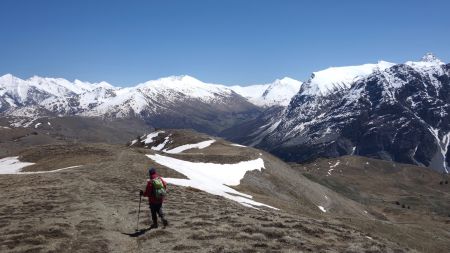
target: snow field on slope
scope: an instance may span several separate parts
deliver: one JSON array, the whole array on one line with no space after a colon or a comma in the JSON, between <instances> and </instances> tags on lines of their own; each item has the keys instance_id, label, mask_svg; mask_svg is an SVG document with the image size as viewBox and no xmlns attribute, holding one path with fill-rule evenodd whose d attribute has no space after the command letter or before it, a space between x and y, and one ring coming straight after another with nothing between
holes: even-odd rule
<instances>
[{"instance_id":1,"label":"snow field on slope","mask_svg":"<svg viewBox=\"0 0 450 253\"><path fill-rule=\"evenodd\" d=\"M281 80L277 79L264 91L261 101L255 101L257 105L266 106L271 106L275 105L288 106L291 100L299 91L301 87L302 82L286 77Z\"/></svg>"},{"instance_id":2,"label":"snow field on slope","mask_svg":"<svg viewBox=\"0 0 450 253\"><path fill-rule=\"evenodd\" d=\"M243 145L232 143L234 144L230 144L230 146L241 147L248 147Z\"/></svg>"},{"instance_id":3,"label":"snow field on slope","mask_svg":"<svg viewBox=\"0 0 450 253\"><path fill-rule=\"evenodd\" d=\"M313 77L309 80L309 84L308 88L303 91L303 95L327 95L336 88L349 88L351 84L360 78L362 78L371 74L377 70L383 70L390 67L394 66L396 64L383 61L381 61L377 64L366 64L357 66L335 67L331 67L327 69L316 72L313 72Z\"/></svg>"},{"instance_id":4,"label":"snow field on slope","mask_svg":"<svg viewBox=\"0 0 450 253\"><path fill-rule=\"evenodd\" d=\"M258 106L275 106L273 105L287 106L291 100L293 96L297 94L300 89L302 82L296 80L291 78L286 77L282 79L277 79L272 83L259 85L241 86L231 86L230 88L237 93L242 96L248 99L252 103Z\"/></svg>"},{"instance_id":5,"label":"snow field on slope","mask_svg":"<svg viewBox=\"0 0 450 253\"><path fill-rule=\"evenodd\" d=\"M38 174L53 173L65 170L76 168L82 167L84 165L78 165L74 166L71 166L63 168L53 170L45 171L41 171L27 172L23 172L13 173L16 174L26 175L31 174Z\"/></svg>"},{"instance_id":6,"label":"snow field on slope","mask_svg":"<svg viewBox=\"0 0 450 253\"><path fill-rule=\"evenodd\" d=\"M22 162L18 159L19 157L17 156L15 157L8 157L0 159L0 174L8 175L15 174L25 175L34 174L40 174L58 172L64 170L81 167L83 165L72 166L58 169L54 170L46 171L24 172L21 172L22 169L28 166L34 165L35 163L26 162Z\"/></svg>"},{"instance_id":7,"label":"snow field on slope","mask_svg":"<svg viewBox=\"0 0 450 253\"><path fill-rule=\"evenodd\" d=\"M239 86L238 85L229 87L235 92L246 98L254 98L261 97L266 89L271 85L269 84L263 84L259 85Z\"/></svg>"},{"instance_id":8,"label":"snow field on slope","mask_svg":"<svg viewBox=\"0 0 450 253\"><path fill-rule=\"evenodd\" d=\"M263 159L259 158L254 160L244 161L238 163L232 164L198 163L186 161L156 154L157 155L146 155L152 160L159 164L167 167L181 173L189 179L168 178L166 179L169 183L182 186L188 186L216 195L222 196L226 198L237 202L245 206L254 208L259 207L265 207L277 209L268 205L252 200L252 196L247 194L241 193L228 186L235 186L239 185L240 181L244 176L247 171L258 170L260 171L265 168Z\"/></svg>"},{"instance_id":9,"label":"snow field on slope","mask_svg":"<svg viewBox=\"0 0 450 253\"><path fill-rule=\"evenodd\" d=\"M14 157L8 157L0 159L0 174L15 174L19 173L22 168L35 164L33 163L27 162L23 162L19 161L18 156Z\"/></svg>"},{"instance_id":10,"label":"snow field on slope","mask_svg":"<svg viewBox=\"0 0 450 253\"><path fill-rule=\"evenodd\" d=\"M170 134L169 136L165 137L163 142L156 146L151 147L152 150L159 151L172 154L182 153L182 152L187 150L196 148L197 149L203 149L208 147L213 144L216 140L213 139L193 144L187 144L179 146L169 150L163 148L170 142ZM155 138L160 134L165 133L165 131L157 131L143 136L141 142L145 144L146 145L153 143ZM133 140L130 145L130 146L134 145L137 141L138 140Z\"/></svg>"},{"instance_id":11,"label":"snow field on slope","mask_svg":"<svg viewBox=\"0 0 450 253\"><path fill-rule=\"evenodd\" d=\"M166 132L163 131L156 131L158 132L153 132L147 135L145 139L141 141L145 144L149 144L153 142L153 138L156 138L159 134L164 133Z\"/></svg>"},{"instance_id":12,"label":"snow field on slope","mask_svg":"<svg viewBox=\"0 0 450 253\"><path fill-rule=\"evenodd\" d=\"M158 146L151 147L152 150L158 151L162 151L165 146L166 146L170 139L170 135L166 137L165 136L164 142L157 145Z\"/></svg>"},{"instance_id":13,"label":"snow field on slope","mask_svg":"<svg viewBox=\"0 0 450 253\"><path fill-rule=\"evenodd\" d=\"M183 151L196 148L197 149L203 149L212 145L215 141L216 140L212 139L210 140L209 140L201 142L194 144L188 144L179 146L170 150L165 150L164 152L172 154L175 154L183 152Z\"/></svg>"},{"instance_id":14,"label":"snow field on slope","mask_svg":"<svg viewBox=\"0 0 450 253\"><path fill-rule=\"evenodd\" d=\"M190 76L185 75L183 76L172 76L149 81L138 85L136 88L142 90L144 94L151 95L157 95L171 90L182 93L191 97L198 98L203 100L208 101L215 98L217 93L224 96L229 95L232 93L231 89L227 87L222 85L206 83L199 80L195 78Z\"/></svg>"},{"instance_id":15,"label":"snow field on slope","mask_svg":"<svg viewBox=\"0 0 450 253\"><path fill-rule=\"evenodd\" d=\"M334 165L330 165L329 169L330 168L327 173L327 176L331 176L332 174L332 170L333 172L334 168L340 164L340 163L339 159Z\"/></svg>"}]
</instances>

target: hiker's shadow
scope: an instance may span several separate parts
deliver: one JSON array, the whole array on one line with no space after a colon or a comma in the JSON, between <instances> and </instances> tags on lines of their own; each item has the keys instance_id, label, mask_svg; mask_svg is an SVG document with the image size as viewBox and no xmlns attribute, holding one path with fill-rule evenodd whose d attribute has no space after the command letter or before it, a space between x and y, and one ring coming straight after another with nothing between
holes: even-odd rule
<instances>
[{"instance_id":1,"label":"hiker's shadow","mask_svg":"<svg viewBox=\"0 0 450 253\"><path fill-rule=\"evenodd\" d=\"M127 235L131 237L138 237L146 233L146 232L151 230L153 228L144 228L146 229L141 229L136 231L133 233L123 233L121 234Z\"/></svg>"}]
</instances>

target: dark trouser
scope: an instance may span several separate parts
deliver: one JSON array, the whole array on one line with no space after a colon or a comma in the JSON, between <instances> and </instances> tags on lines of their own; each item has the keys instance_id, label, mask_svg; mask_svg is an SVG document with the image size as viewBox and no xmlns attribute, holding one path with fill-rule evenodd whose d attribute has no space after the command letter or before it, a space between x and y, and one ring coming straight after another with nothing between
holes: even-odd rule
<instances>
[{"instance_id":1,"label":"dark trouser","mask_svg":"<svg viewBox=\"0 0 450 253\"><path fill-rule=\"evenodd\" d=\"M151 215L152 217L153 224L157 225L157 214L163 221L164 219L164 215L162 207L162 203L158 204L150 204Z\"/></svg>"}]
</instances>

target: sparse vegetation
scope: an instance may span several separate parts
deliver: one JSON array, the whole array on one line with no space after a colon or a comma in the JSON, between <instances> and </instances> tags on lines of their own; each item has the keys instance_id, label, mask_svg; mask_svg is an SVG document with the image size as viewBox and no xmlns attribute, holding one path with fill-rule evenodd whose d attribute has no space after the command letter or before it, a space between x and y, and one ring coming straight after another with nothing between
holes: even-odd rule
<instances>
[{"instance_id":1,"label":"sparse vegetation","mask_svg":"<svg viewBox=\"0 0 450 253\"><path fill-rule=\"evenodd\" d=\"M368 213L380 220L392 221L397 220L398 224L388 226L379 225L375 222L368 225L355 219L345 219L347 223L375 232L374 235L384 237L395 238L397 242L420 251L425 247L430 252L447 252L449 247L446 242L450 241L450 237L445 236L441 237L442 241L437 240L430 234L445 234L447 230L448 218L448 211L450 207L450 193L448 187L436 187L437 183L441 181L445 184L441 174L432 170L410 165L388 162L356 156L347 156L334 159L319 159L310 163L293 165L303 172L305 176L371 209ZM333 172L328 174L330 164L335 164L337 160L341 161L342 172ZM362 169L368 161L371 166L370 170ZM420 230L411 228L420 225ZM406 227L409 232L404 234Z\"/></svg>"}]
</instances>

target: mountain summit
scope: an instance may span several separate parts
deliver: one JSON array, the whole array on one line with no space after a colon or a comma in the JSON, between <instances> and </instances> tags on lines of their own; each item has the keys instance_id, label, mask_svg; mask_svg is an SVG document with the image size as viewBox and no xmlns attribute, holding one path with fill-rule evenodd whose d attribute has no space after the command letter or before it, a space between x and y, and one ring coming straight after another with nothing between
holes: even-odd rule
<instances>
[{"instance_id":1,"label":"mountain summit","mask_svg":"<svg viewBox=\"0 0 450 253\"><path fill-rule=\"evenodd\" d=\"M434 54L430 52L430 53L425 54L421 59L421 61L426 62L431 62L440 64L444 64L444 62L443 62L434 55Z\"/></svg>"},{"instance_id":2,"label":"mountain summit","mask_svg":"<svg viewBox=\"0 0 450 253\"><path fill-rule=\"evenodd\" d=\"M285 77L281 79L277 79L272 83L256 85L244 86L231 86L230 88L237 93L245 97L251 102L256 105L263 107L278 106L287 106L292 98L299 90L302 85L302 82L296 80L288 77Z\"/></svg>"}]
</instances>

